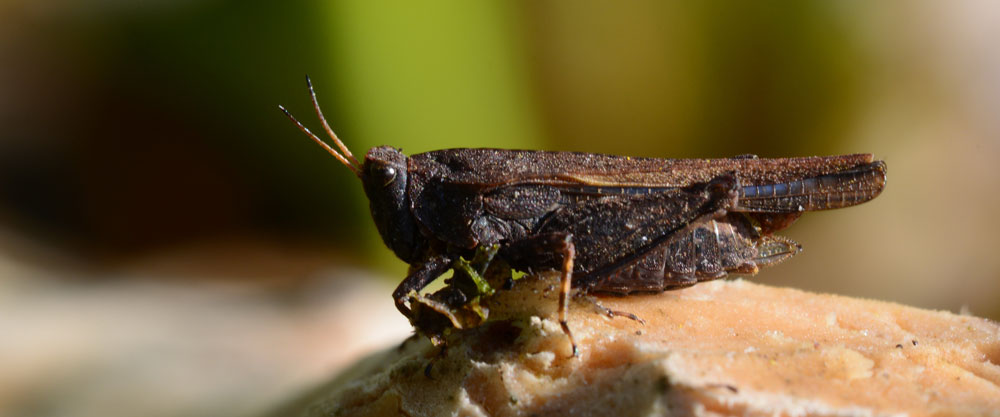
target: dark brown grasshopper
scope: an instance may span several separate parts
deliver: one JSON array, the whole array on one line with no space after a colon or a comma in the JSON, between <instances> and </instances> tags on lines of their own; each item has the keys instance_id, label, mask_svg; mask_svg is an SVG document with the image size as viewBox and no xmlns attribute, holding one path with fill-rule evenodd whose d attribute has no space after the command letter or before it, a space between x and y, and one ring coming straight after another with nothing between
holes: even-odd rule
<instances>
[{"instance_id":1,"label":"dark brown grasshopper","mask_svg":"<svg viewBox=\"0 0 1000 417\"><path fill-rule=\"evenodd\" d=\"M389 146L372 147L361 164L337 137L324 118L308 77L307 84L315 111L340 153L317 137L280 106L281 110L303 131L359 176L370 203L371 214L384 243L401 259L411 265L410 272L392 295L400 312L413 321L412 297L463 257L470 260L479 246L497 245L497 256L519 271L553 269L561 271L558 320L577 352L566 318L571 287L586 293L624 294L670 290L724 277L729 273L756 274L759 268L783 261L801 250L796 242L772 234L791 225L803 212L849 207L877 197L885 186L886 165L867 154L820 157L766 159L749 156L724 159L668 159L638 158L585 153L490 149L448 149L408 156Z\"/></svg>"}]
</instances>

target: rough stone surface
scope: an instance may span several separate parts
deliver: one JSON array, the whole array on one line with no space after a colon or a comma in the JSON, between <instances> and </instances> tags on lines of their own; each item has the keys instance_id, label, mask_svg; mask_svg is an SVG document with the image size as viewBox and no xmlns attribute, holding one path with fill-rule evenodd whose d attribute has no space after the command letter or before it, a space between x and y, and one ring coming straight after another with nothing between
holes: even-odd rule
<instances>
[{"instance_id":1,"label":"rough stone surface","mask_svg":"<svg viewBox=\"0 0 1000 417\"><path fill-rule=\"evenodd\" d=\"M501 292L491 303L491 318L485 325L453 334L444 352L419 338L362 360L309 400L303 415L514 416L548 415L611 416L821 416L944 415L1000 416L1000 325L984 319L887 303L764 286L743 281L716 281L662 294L609 298L577 298L571 310L570 325L579 343L580 357L570 358L570 345L553 318L556 296L552 277L521 279L512 291ZM645 320L645 324L623 317L608 318L595 307L594 300L610 309L633 313Z\"/></svg>"}]
</instances>

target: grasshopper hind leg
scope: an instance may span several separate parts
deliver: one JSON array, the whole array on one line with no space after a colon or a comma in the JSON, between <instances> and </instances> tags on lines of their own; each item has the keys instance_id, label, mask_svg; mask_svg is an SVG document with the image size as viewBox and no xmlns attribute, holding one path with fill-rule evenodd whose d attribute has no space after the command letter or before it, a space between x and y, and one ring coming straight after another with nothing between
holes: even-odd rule
<instances>
[{"instance_id":1,"label":"grasshopper hind leg","mask_svg":"<svg viewBox=\"0 0 1000 417\"><path fill-rule=\"evenodd\" d=\"M789 259L801 250L801 245L787 238L768 234L761 235L761 231L776 227L769 223L761 225L753 222L742 213L731 213L726 216L697 224L686 230L672 236L661 244L637 256L593 281L589 289L596 292L623 295L635 293L675 290L693 285L699 282L724 278L731 274L754 275L762 268L774 265Z\"/></svg>"},{"instance_id":2,"label":"grasshopper hind leg","mask_svg":"<svg viewBox=\"0 0 1000 417\"><path fill-rule=\"evenodd\" d=\"M626 311L611 309L602 304L598 298L584 294L583 298L588 302L596 309L598 313L612 319L619 317L627 318L643 325L646 324L645 320L635 314Z\"/></svg>"}]
</instances>

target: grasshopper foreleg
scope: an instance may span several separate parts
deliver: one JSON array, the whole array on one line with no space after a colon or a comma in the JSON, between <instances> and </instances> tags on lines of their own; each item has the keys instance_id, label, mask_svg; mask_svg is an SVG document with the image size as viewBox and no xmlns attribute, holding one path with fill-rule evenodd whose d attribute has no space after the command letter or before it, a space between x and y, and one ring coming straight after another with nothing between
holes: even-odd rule
<instances>
[{"instance_id":1,"label":"grasshopper foreleg","mask_svg":"<svg viewBox=\"0 0 1000 417\"><path fill-rule=\"evenodd\" d=\"M407 318L412 319L412 309L410 305L410 292L418 292L444 273L451 268L452 263L452 259L442 255L430 257L424 262L411 269L409 274L397 287L393 293L393 297L397 308Z\"/></svg>"}]
</instances>

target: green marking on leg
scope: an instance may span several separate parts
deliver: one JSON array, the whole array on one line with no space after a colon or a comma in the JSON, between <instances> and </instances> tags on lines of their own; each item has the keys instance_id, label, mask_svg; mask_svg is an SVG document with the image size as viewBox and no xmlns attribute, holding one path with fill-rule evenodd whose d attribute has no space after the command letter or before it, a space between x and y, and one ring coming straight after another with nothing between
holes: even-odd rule
<instances>
[{"instance_id":1,"label":"green marking on leg","mask_svg":"<svg viewBox=\"0 0 1000 417\"><path fill-rule=\"evenodd\" d=\"M480 272L473 267L471 262L464 260L466 259L459 258L455 263L454 267L462 272L471 279L476 287L477 296L489 296L493 295L495 291L492 287L482 276ZM474 297L473 298L478 299L478 297Z\"/></svg>"}]
</instances>

